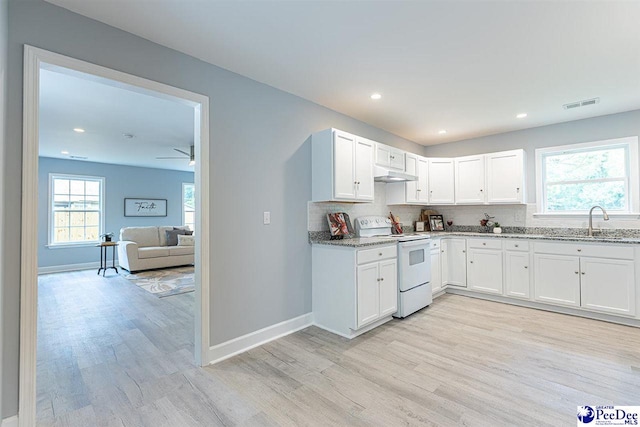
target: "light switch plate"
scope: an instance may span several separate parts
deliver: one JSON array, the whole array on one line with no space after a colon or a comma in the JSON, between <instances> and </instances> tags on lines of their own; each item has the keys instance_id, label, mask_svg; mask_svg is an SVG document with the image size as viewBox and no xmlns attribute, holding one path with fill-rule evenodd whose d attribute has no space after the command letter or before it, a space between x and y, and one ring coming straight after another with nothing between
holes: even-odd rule
<instances>
[{"instance_id":1,"label":"light switch plate","mask_svg":"<svg viewBox=\"0 0 640 427\"><path fill-rule=\"evenodd\" d=\"M271 215L269 211L265 211L264 213L263 211L263 221L264 225L269 225L271 222Z\"/></svg>"}]
</instances>

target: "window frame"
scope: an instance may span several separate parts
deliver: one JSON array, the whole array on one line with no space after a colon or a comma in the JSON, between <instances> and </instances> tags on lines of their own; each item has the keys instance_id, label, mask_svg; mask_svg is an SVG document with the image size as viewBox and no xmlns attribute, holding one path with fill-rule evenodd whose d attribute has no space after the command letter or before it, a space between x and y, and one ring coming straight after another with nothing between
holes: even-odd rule
<instances>
[{"instance_id":1,"label":"window frame","mask_svg":"<svg viewBox=\"0 0 640 427\"><path fill-rule=\"evenodd\" d=\"M48 235L47 248L68 248L75 247L92 246L100 242L100 239L88 241L64 242L54 242L54 235L55 229L54 222L54 180L59 179L79 180L88 181L97 181L100 187L99 204L99 234L104 234L105 226L105 205L106 183L105 177L84 175L80 175L60 173L49 173L49 181L48 218Z\"/></svg>"},{"instance_id":2,"label":"window frame","mask_svg":"<svg viewBox=\"0 0 640 427\"><path fill-rule=\"evenodd\" d=\"M640 184L638 170L638 136L611 139L541 148L535 150L536 184L536 199L537 211L534 215L538 217L584 217L588 216L588 211L546 211L546 179L544 167L544 158L549 155L565 152L585 152L594 151L597 149L623 147L627 153L627 168L628 172L625 179L625 185L627 196L627 209L623 211L616 211L608 212L610 216L616 216L620 217L632 215L637 216L640 205L640 194L639 190ZM603 178L585 181L585 182L595 182L620 181L620 178ZM567 180L568 183L579 182L575 180Z\"/></svg>"},{"instance_id":3,"label":"window frame","mask_svg":"<svg viewBox=\"0 0 640 427\"><path fill-rule=\"evenodd\" d=\"M186 223L185 199L185 188L188 186L193 186L194 192L194 222L190 229L195 232L195 213L196 209L195 204L195 183L191 182L183 182L182 185L182 198L181 202L182 218L182 225L184 226L188 225Z\"/></svg>"}]
</instances>

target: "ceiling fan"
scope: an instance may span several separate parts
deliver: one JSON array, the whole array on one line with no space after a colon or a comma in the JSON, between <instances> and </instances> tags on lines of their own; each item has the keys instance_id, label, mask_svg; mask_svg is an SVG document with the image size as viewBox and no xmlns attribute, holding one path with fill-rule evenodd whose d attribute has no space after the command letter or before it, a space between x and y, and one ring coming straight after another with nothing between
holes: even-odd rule
<instances>
[{"instance_id":1,"label":"ceiling fan","mask_svg":"<svg viewBox=\"0 0 640 427\"><path fill-rule=\"evenodd\" d=\"M194 147L192 144L190 147L190 153L188 153L182 150L175 148L173 148L173 150L184 155L185 156L163 157L156 157L156 159L166 160L167 159L184 159L188 158L189 160L189 166L191 166L195 165L195 158Z\"/></svg>"}]
</instances>

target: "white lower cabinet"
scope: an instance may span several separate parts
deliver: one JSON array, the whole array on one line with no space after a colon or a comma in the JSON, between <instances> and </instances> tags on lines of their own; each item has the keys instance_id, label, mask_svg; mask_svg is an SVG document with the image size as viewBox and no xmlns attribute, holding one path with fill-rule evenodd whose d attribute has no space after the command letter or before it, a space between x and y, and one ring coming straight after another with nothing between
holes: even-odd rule
<instances>
[{"instance_id":1,"label":"white lower cabinet","mask_svg":"<svg viewBox=\"0 0 640 427\"><path fill-rule=\"evenodd\" d=\"M388 320L397 310L398 290L397 275L397 247L395 243L390 245L362 249L329 245L312 245L312 299L314 322L317 326L346 337L351 338Z\"/></svg>"},{"instance_id":2,"label":"white lower cabinet","mask_svg":"<svg viewBox=\"0 0 640 427\"><path fill-rule=\"evenodd\" d=\"M619 246L557 244L544 242L536 245L536 252L542 251L551 253L534 253L535 272L534 277L535 299L544 302L582 308L586 310L626 316L636 316L636 287L634 254L632 248ZM565 255L575 253L580 255Z\"/></svg>"},{"instance_id":3,"label":"white lower cabinet","mask_svg":"<svg viewBox=\"0 0 640 427\"><path fill-rule=\"evenodd\" d=\"M467 286L466 240L462 238L443 238L441 241L441 266L442 284L447 285L463 287Z\"/></svg>"},{"instance_id":4,"label":"white lower cabinet","mask_svg":"<svg viewBox=\"0 0 640 427\"><path fill-rule=\"evenodd\" d=\"M490 238L471 238L466 241L467 251L467 286L469 290L477 291L486 293L499 294L503 294L503 264L502 239Z\"/></svg>"},{"instance_id":5,"label":"white lower cabinet","mask_svg":"<svg viewBox=\"0 0 640 427\"><path fill-rule=\"evenodd\" d=\"M580 261L581 283L581 306L586 309L619 315L634 316L636 311L635 303L636 299L635 288L634 262L630 260L618 260L588 257L582 257Z\"/></svg>"},{"instance_id":6,"label":"white lower cabinet","mask_svg":"<svg viewBox=\"0 0 640 427\"><path fill-rule=\"evenodd\" d=\"M537 301L576 307L580 307L580 287L579 258L575 256L558 255L550 254L534 254L534 263L535 267L534 278L535 298Z\"/></svg>"},{"instance_id":7,"label":"white lower cabinet","mask_svg":"<svg viewBox=\"0 0 640 427\"><path fill-rule=\"evenodd\" d=\"M443 289L441 269L441 253L440 240L436 239L432 239L431 244L430 257L431 255L431 276L432 294L435 294L439 292Z\"/></svg>"},{"instance_id":8,"label":"white lower cabinet","mask_svg":"<svg viewBox=\"0 0 640 427\"><path fill-rule=\"evenodd\" d=\"M502 250L469 248L467 256L468 260L467 271L467 286L469 290L477 291L496 294L503 294L503 262Z\"/></svg>"},{"instance_id":9,"label":"white lower cabinet","mask_svg":"<svg viewBox=\"0 0 640 427\"><path fill-rule=\"evenodd\" d=\"M530 299L530 270L529 266L530 262L530 257L529 252L517 252L507 250L505 253L505 295L511 297Z\"/></svg>"}]
</instances>

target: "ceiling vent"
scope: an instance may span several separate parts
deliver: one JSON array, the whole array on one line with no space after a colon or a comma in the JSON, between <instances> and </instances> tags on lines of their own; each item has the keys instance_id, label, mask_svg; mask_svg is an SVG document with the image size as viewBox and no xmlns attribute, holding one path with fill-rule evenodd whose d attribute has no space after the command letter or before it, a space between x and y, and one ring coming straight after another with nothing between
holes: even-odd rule
<instances>
[{"instance_id":1,"label":"ceiling vent","mask_svg":"<svg viewBox=\"0 0 640 427\"><path fill-rule=\"evenodd\" d=\"M585 106L594 105L600 102L600 98L594 98L590 99L564 104L563 107L566 110L583 107Z\"/></svg>"}]
</instances>

